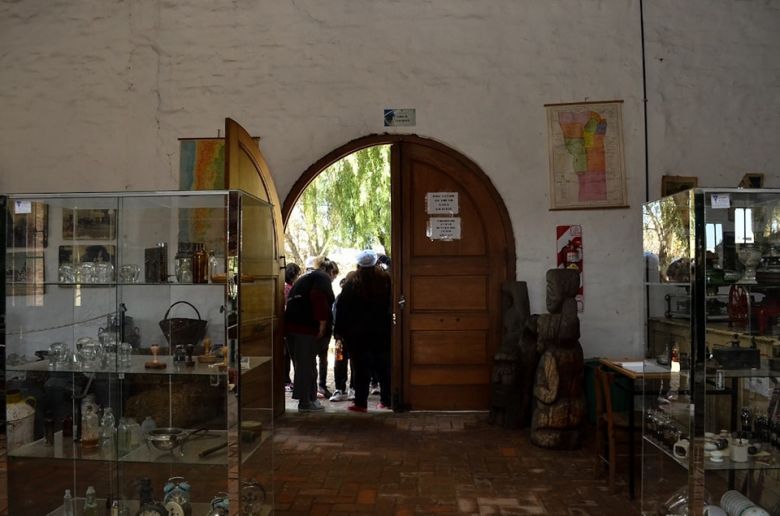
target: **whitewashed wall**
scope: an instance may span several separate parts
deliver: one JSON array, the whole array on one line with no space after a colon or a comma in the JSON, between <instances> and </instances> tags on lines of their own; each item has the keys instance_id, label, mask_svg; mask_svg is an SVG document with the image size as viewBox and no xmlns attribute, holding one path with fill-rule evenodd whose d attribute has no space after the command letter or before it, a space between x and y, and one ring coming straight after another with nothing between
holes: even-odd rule
<instances>
[{"instance_id":1,"label":"whitewashed wall","mask_svg":"<svg viewBox=\"0 0 780 516\"><path fill-rule=\"evenodd\" d=\"M529 281L533 311L544 311L544 271L554 265L554 229L559 223L584 225L586 309L582 316L582 341L587 355L641 354L644 339L642 274L639 206L646 196L640 12L639 0L371 0L225 0L199 1L133 0L25 0L0 4L0 191L13 192L175 189L178 185L178 137L215 136L228 115L259 137L283 199L298 176L318 158L354 138L382 131L382 108L415 107L418 126L408 131L446 143L479 163L504 197L516 233L518 279ZM769 186L777 186L780 91L780 3L772 0L646 0L650 198L658 197L661 174L698 175L703 185L735 185L744 172L766 172ZM550 212L544 103L624 99L624 134L630 210Z\"/></svg>"}]
</instances>

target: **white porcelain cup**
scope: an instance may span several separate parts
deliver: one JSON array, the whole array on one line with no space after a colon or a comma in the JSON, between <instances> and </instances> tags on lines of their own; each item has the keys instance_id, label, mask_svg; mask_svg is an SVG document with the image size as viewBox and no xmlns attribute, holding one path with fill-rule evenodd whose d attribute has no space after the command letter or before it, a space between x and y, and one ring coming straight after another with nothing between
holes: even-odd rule
<instances>
[{"instance_id":1,"label":"white porcelain cup","mask_svg":"<svg viewBox=\"0 0 780 516\"><path fill-rule=\"evenodd\" d=\"M748 462L748 439L734 439L730 447L730 457L731 461L736 462Z\"/></svg>"},{"instance_id":2,"label":"white porcelain cup","mask_svg":"<svg viewBox=\"0 0 780 516\"><path fill-rule=\"evenodd\" d=\"M689 446L689 441L686 439L681 439L674 443L673 449L673 453L675 457L680 458L685 458L688 456Z\"/></svg>"}]
</instances>

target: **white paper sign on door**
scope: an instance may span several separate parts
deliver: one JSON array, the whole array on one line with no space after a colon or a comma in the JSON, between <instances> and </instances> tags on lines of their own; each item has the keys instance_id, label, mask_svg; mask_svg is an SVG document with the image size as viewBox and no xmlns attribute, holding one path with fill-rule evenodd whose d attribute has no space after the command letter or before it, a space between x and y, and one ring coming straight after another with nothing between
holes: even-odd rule
<instances>
[{"instance_id":1,"label":"white paper sign on door","mask_svg":"<svg viewBox=\"0 0 780 516\"><path fill-rule=\"evenodd\" d=\"M427 227L427 236L432 240L439 240L448 241L461 239L461 217L435 217L429 219Z\"/></svg>"},{"instance_id":2,"label":"white paper sign on door","mask_svg":"<svg viewBox=\"0 0 780 516\"><path fill-rule=\"evenodd\" d=\"M426 214L445 214L454 215L459 213L459 203L458 192L428 192L426 195Z\"/></svg>"}]
</instances>

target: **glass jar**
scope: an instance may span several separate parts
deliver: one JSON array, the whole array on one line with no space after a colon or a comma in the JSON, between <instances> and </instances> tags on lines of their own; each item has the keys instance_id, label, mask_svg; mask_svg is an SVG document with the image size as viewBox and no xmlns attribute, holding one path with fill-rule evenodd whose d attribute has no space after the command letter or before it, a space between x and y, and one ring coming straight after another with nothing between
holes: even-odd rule
<instances>
[{"instance_id":1,"label":"glass jar","mask_svg":"<svg viewBox=\"0 0 780 516\"><path fill-rule=\"evenodd\" d=\"M67 355L68 351L64 343L60 342L55 342L50 344L47 356L49 368L55 368L59 366L64 365L64 361Z\"/></svg>"},{"instance_id":2,"label":"glass jar","mask_svg":"<svg viewBox=\"0 0 780 516\"><path fill-rule=\"evenodd\" d=\"M128 445L130 450L134 449L140 446L143 442L143 438L141 429L141 425L132 417L127 417L129 418L125 418L128 431Z\"/></svg>"},{"instance_id":3,"label":"glass jar","mask_svg":"<svg viewBox=\"0 0 780 516\"><path fill-rule=\"evenodd\" d=\"M118 366L124 368L130 367L132 363L132 353L133 349L131 344L127 342L121 342L117 347Z\"/></svg>"},{"instance_id":4,"label":"glass jar","mask_svg":"<svg viewBox=\"0 0 780 516\"><path fill-rule=\"evenodd\" d=\"M65 283L70 284L75 282L75 274L73 266L70 264L61 264L58 269L58 279L60 283Z\"/></svg>"},{"instance_id":5,"label":"glass jar","mask_svg":"<svg viewBox=\"0 0 780 516\"><path fill-rule=\"evenodd\" d=\"M94 263L90 262L86 262L77 265L75 269L75 282L80 284L93 283L95 282L95 268Z\"/></svg>"},{"instance_id":6,"label":"glass jar","mask_svg":"<svg viewBox=\"0 0 780 516\"><path fill-rule=\"evenodd\" d=\"M81 435L81 445L85 448L94 448L98 446L100 442L100 427L97 414L95 412L92 405L88 404L85 411L82 412Z\"/></svg>"},{"instance_id":7,"label":"glass jar","mask_svg":"<svg viewBox=\"0 0 780 516\"><path fill-rule=\"evenodd\" d=\"M98 341L90 337L81 337L76 342L76 349L79 365L83 368L89 368L94 366L98 360L102 359L102 347Z\"/></svg>"},{"instance_id":8,"label":"glass jar","mask_svg":"<svg viewBox=\"0 0 780 516\"><path fill-rule=\"evenodd\" d=\"M175 262L175 270L176 278L178 283L193 283L193 271L192 256L181 256L177 255Z\"/></svg>"},{"instance_id":9,"label":"glass jar","mask_svg":"<svg viewBox=\"0 0 780 516\"><path fill-rule=\"evenodd\" d=\"M94 265L95 283L107 284L113 282L114 271L114 267L111 263L107 262L96 262Z\"/></svg>"}]
</instances>

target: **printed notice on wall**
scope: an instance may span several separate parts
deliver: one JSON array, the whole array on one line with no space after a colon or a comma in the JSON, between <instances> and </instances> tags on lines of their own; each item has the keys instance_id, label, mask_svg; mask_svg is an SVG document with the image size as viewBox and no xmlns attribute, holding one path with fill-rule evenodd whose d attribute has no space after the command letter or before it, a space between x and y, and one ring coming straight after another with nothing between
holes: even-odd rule
<instances>
[{"instance_id":1,"label":"printed notice on wall","mask_svg":"<svg viewBox=\"0 0 780 516\"><path fill-rule=\"evenodd\" d=\"M14 200L14 214L28 214L32 213L32 205L31 201L19 200Z\"/></svg>"},{"instance_id":2,"label":"printed notice on wall","mask_svg":"<svg viewBox=\"0 0 780 516\"><path fill-rule=\"evenodd\" d=\"M726 209L730 208L730 194L726 193L724 194L711 194L711 207L714 209Z\"/></svg>"},{"instance_id":3,"label":"printed notice on wall","mask_svg":"<svg viewBox=\"0 0 780 516\"><path fill-rule=\"evenodd\" d=\"M459 203L458 192L428 192L426 195L426 214L445 214L454 215L459 213Z\"/></svg>"},{"instance_id":4,"label":"printed notice on wall","mask_svg":"<svg viewBox=\"0 0 780 516\"><path fill-rule=\"evenodd\" d=\"M430 240L439 240L448 241L461 239L461 217L435 217L428 220L427 229L427 235Z\"/></svg>"}]
</instances>

